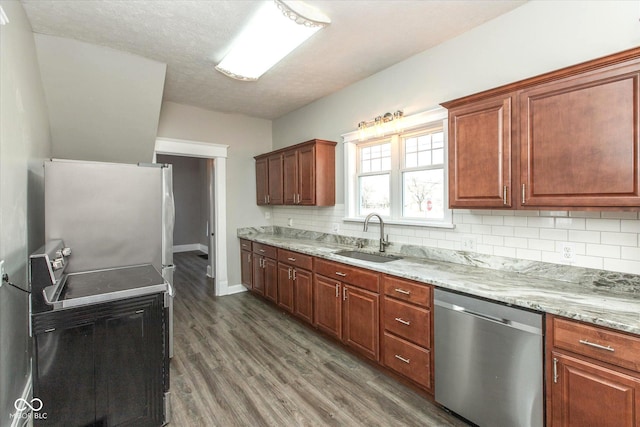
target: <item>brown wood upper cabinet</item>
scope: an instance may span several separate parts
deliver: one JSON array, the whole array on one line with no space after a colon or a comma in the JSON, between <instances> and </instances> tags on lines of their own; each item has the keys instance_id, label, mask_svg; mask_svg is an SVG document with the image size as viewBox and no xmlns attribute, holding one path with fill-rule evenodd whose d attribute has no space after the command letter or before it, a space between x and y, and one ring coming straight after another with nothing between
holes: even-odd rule
<instances>
[{"instance_id":1,"label":"brown wood upper cabinet","mask_svg":"<svg viewBox=\"0 0 640 427\"><path fill-rule=\"evenodd\" d=\"M260 157L256 157L256 190L257 198L256 200L258 205L279 205L283 204L283 157L282 153L271 154Z\"/></svg>"},{"instance_id":2,"label":"brown wood upper cabinet","mask_svg":"<svg viewBox=\"0 0 640 427\"><path fill-rule=\"evenodd\" d=\"M512 208L525 209L640 208L640 146L638 129L640 122L640 47L442 104L449 109L449 176L450 208Z\"/></svg>"},{"instance_id":3,"label":"brown wood upper cabinet","mask_svg":"<svg viewBox=\"0 0 640 427\"><path fill-rule=\"evenodd\" d=\"M336 142L316 139L256 157L256 176L257 204L283 205L331 206L335 204L335 150ZM264 162L274 158L280 159L279 168L277 161L269 162L268 167L264 166ZM271 194L271 190L277 193L280 187L279 198ZM268 190L265 190L265 181L268 182ZM264 174L266 168L269 174ZM271 189L271 182L275 183ZM278 181L282 187L277 185Z\"/></svg>"},{"instance_id":4,"label":"brown wood upper cabinet","mask_svg":"<svg viewBox=\"0 0 640 427\"><path fill-rule=\"evenodd\" d=\"M510 94L455 108L449 110L449 171L450 176L449 197L451 207L478 207L507 208L512 206L511 148L512 110L513 96Z\"/></svg>"}]
</instances>

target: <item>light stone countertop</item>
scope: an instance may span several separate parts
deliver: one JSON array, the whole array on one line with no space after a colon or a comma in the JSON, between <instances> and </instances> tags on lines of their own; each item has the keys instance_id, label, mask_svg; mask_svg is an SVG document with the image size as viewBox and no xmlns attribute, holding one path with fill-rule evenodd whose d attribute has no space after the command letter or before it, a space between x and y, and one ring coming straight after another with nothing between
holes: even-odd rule
<instances>
[{"instance_id":1,"label":"light stone countertop","mask_svg":"<svg viewBox=\"0 0 640 427\"><path fill-rule=\"evenodd\" d=\"M532 274L487 268L406 255L398 250L403 259L384 263L375 263L336 255L335 252L347 249L355 249L355 242L362 239L349 238L343 239L319 239L316 232L313 236L273 234L273 230L245 228L238 230L238 237L257 242L383 273L431 284L439 288L452 290L487 299L569 318L640 335L640 294L636 286L619 286L615 283L603 283L597 281L575 281L559 280L548 277L536 277ZM636 279L636 276L613 273L614 280L619 277ZM375 252L369 245L364 251Z\"/></svg>"}]
</instances>

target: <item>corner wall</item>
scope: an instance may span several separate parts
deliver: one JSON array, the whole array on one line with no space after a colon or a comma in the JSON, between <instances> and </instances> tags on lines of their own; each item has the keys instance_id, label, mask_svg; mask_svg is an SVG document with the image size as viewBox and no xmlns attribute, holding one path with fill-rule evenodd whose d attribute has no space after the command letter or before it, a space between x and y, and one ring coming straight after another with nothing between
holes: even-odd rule
<instances>
[{"instance_id":1,"label":"corner wall","mask_svg":"<svg viewBox=\"0 0 640 427\"><path fill-rule=\"evenodd\" d=\"M273 225L287 226L287 218L293 218L295 228L309 228L317 231L332 232L334 223L339 223L343 234L375 238L377 232L361 233L361 224L343 223L344 207L344 166L341 134L354 131L359 120L368 120L384 112L401 109L408 115L431 109L443 102L640 45L640 10L636 1L571 0L567 1L532 1L453 39L417 55L274 121L273 126L274 150L314 138L320 138L338 141L336 156L336 207L308 209L281 207L273 208ZM532 211L520 212L455 210L453 219L456 229L450 230L422 227L389 227L391 241L460 250L460 241L469 238L477 239L477 251L481 253L557 263L562 241L576 244L576 265L640 274L640 220L635 212L589 212L555 213Z\"/></svg>"},{"instance_id":2,"label":"corner wall","mask_svg":"<svg viewBox=\"0 0 640 427\"><path fill-rule=\"evenodd\" d=\"M19 1L0 1L10 23L0 27L0 135L0 259L5 260L5 267L12 283L24 289L28 289L27 259L29 255L44 243L44 209L43 160L51 155L48 115L31 26ZM0 289L0 426L7 426L11 424L10 414L15 413L14 403L17 398L22 397L30 372L30 339L28 335L28 294L4 284Z\"/></svg>"}]
</instances>

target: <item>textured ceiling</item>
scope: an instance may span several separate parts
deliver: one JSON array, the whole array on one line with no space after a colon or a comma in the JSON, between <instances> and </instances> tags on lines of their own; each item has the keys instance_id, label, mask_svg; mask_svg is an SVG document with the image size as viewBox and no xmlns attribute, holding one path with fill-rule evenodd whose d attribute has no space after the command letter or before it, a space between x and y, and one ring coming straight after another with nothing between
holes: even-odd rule
<instances>
[{"instance_id":1,"label":"textured ceiling","mask_svg":"<svg viewBox=\"0 0 640 427\"><path fill-rule=\"evenodd\" d=\"M217 111L274 119L338 90L524 4L525 0L491 1L476 0L438 1L433 0L307 1L329 16L332 22L255 82L234 81L214 70L237 34L258 7L260 1L216 0L21 0L31 23L34 32L70 38L126 51L168 64L163 99Z\"/></svg>"}]
</instances>

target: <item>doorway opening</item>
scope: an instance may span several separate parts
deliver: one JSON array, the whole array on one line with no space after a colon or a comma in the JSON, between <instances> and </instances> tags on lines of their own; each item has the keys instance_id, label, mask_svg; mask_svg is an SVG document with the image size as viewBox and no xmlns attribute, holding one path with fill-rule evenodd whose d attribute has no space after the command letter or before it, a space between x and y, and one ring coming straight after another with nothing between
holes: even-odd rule
<instances>
[{"instance_id":1,"label":"doorway opening","mask_svg":"<svg viewBox=\"0 0 640 427\"><path fill-rule=\"evenodd\" d=\"M187 198L192 197L199 197L199 202L194 204L200 208L190 210L190 218L198 218L194 227L197 237L195 242L186 244L206 254L208 259L207 268L207 276L214 278L215 295L221 296L229 294L227 271L226 234L226 163L228 145L164 138L156 138L154 160L164 162L163 155L181 166L179 172L185 180L177 185L182 185L191 179L193 182L200 181L202 185L198 185L196 189L187 190ZM204 226L206 236L203 240L200 232ZM181 224L186 226L187 237L191 233L189 225ZM189 246L181 248L189 250ZM174 191L176 185L174 179Z\"/></svg>"}]
</instances>

